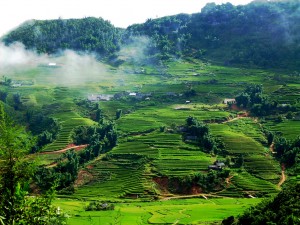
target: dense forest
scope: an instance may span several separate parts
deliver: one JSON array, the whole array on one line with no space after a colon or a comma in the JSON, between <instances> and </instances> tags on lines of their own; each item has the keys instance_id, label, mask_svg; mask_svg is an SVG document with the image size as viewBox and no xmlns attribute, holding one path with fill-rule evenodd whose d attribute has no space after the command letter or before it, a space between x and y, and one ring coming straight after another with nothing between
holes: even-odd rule
<instances>
[{"instance_id":1,"label":"dense forest","mask_svg":"<svg viewBox=\"0 0 300 225\"><path fill-rule=\"evenodd\" d=\"M77 51L84 51L95 52L99 54L104 55L118 50L120 39L121 38L120 33L121 29L116 28L109 22L99 18L86 18L82 19L71 19L65 20L61 19L40 21L36 20L28 21L23 24L17 29L7 35L4 40L6 44L9 44L16 41L21 42L29 49L34 49L42 53L56 53L61 50L70 49Z\"/></svg>"},{"instance_id":2,"label":"dense forest","mask_svg":"<svg viewBox=\"0 0 300 225\"><path fill-rule=\"evenodd\" d=\"M95 52L103 56L111 56L119 50L122 45L127 45L134 41L136 36L141 36L149 38L148 46L145 50L146 56L162 60L187 56L191 56L203 59L213 60L225 65L234 64L243 64L264 67L294 67L299 66L300 58L299 49L300 25L296 22L300 20L299 1L256 1L244 6L235 6L230 3L219 5L212 3L206 5L201 12L190 15L182 14L155 19L148 19L145 23L132 25L125 30L116 28L107 21L100 18L71 19L65 20L61 19L44 21L28 21L4 37L4 43L9 44L16 41L22 42L28 49L35 49L40 52L54 53L61 50L70 49L81 51Z\"/></svg>"},{"instance_id":3,"label":"dense forest","mask_svg":"<svg viewBox=\"0 0 300 225\"><path fill-rule=\"evenodd\" d=\"M299 224L299 210L300 206L299 203L300 183L286 186L274 199L270 200L264 201L258 205L249 209L235 221L233 216L227 218L223 220L222 225L231 225L235 224L244 225L278 224L285 225Z\"/></svg>"}]
</instances>

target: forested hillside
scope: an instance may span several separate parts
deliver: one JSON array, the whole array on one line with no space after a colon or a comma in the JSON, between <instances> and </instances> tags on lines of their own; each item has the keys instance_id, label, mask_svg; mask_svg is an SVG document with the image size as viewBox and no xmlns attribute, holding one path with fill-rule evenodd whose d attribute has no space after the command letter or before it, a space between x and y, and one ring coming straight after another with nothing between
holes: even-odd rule
<instances>
[{"instance_id":1,"label":"forested hillside","mask_svg":"<svg viewBox=\"0 0 300 225\"><path fill-rule=\"evenodd\" d=\"M256 1L244 6L235 6L230 3L219 5L212 3L206 5L201 12L190 15L182 14L155 19L148 19L145 23L132 25L125 30L116 28L107 21L100 18L94 18L42 21L29 21L10 33L4 39L4 43L9 44L16 41L22 42L27 48L35 49L39 52L53 53L65 49L94 52L104 55L117 52L121 42L126 45L134 41L136 36L145 36L150 38L145 53L147 57L154 57L159 60L163 60L175 57L190 56L212 60L226 65L233 64L244 64L265 67L298 67L300 60L300 38L300 3L296 0L290 1Z\"/></svg>"},{"instance_id":2,"label":"forested hillside","mask_svg":"<svg viewBox=\"0 0 300 225\"><path fill-rule=\"evenodd\" d=\"M247 210L244 214L239 217L238 223L231 223L232 217L227 219L223 221L223 224L240 224L238 225L257 224L299 224L299 193L300 183L286 186L273 200L265 201L258 205Z\"/></svg>"},{"instance_id":3,"label":"forested hillside","mask_svg":"<svg viewBox=\"0 0 300 225\"><path fill-rule=\"evenodd\" d=\"M182 54L200 58L212 59L221 63L228 64L244 64L268 67L293 66L300 65L296 63L300 58L299 51L300 13L299 9L300 5L298 1L256 1L252 3L244 6L235 6L229 3L221 5L217 5L214 3L207 4L200 13L189 15L179 15L152 20L149 20L143 24L130 26L127 30L130 34L139 35L146 35L152 38L153 44L157 51L163 52L161 56L163 58L171 54L178 56Z\"/></svg>"},{"instance_id":4,"label":"forested hillside","mask_svg":"<svg viewBox=\"0 0 300 225\"><path fill-rule=\"evenodd\" d=\"M58 51L66 49L71 49L77 51L84 51L95 52L102 55L106 55L109 53L117 51L119 47L121 29L116 28L109 22L102 19L89 17L90 18L78 19L69 19L65 20L61 19L55 20L48 20L42 21L36 20L28 21L15 30L8 34L4 39L5 44L10 44L17 41L22 43L29 49L35 49L39 52L44 53L55 53Z\"/></svg>"}]
</instances>

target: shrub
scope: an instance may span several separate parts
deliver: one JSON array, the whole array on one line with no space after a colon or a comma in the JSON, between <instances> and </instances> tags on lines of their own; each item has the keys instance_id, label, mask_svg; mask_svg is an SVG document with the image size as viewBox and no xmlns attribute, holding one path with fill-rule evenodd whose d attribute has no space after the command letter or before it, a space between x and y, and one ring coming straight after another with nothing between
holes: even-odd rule
<instances>
[{"instance_id":1,"label":"shrub","mask_svg":"<svg viewBox=\"0 0 300 225\"><path fill-rule=\"evenodd\" d=\"M90 202L88 206L85 207L85 211L101 211L114 210L114 206L115 207L113 204L99 201L93 201L91 202Z\"/></svg>"}]
</instances>

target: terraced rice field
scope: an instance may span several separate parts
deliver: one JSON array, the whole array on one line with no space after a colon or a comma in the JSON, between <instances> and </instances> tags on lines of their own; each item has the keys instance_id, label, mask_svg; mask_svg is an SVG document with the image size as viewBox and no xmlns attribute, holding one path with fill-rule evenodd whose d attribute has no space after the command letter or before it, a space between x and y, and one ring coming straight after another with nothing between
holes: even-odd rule
<instances>
[{"instance_id":1,"label":"terraced rice field","mask_svg":"<svg viewBox=\"0 0 300 225\"><path fill-rule=\"evenodd\" d=\"M45 151L52 151L59 150L64 148L69 144L71 143L71 136L72 130L78 126L85 125L91 125L95 123L91 120L86 118L83 118L76 113L71 111L66 111L68 112L63 112L58 114L54 114L53 117L57 119L61 124L61 129L57 138L55 141L48 145L42 150Z\"/></svg>"},{"instance_id":2,"label":"terraced rice field","mask_svg":"<svg viewBox=\"0 0 300 225\"><path fill-rule=\"evenodd\" d=\"M275 161L273 157L269 155L248 155L250 156L245 156L244 162L244 166L247 171L262 179L270 181L274 183L278 183L280 177L281 171L279 163Z\"/></svg>"},{"instance_id":3,"label":"terraced rice field","mask_svg":"<svg viewBox=\"0 0 300 225\"><path fill-rule=\"evenodd\" d=\"M282 135L288 139L292 140L299 136L300 136L300 120L284 120L284 121L279 123L270 121L266 124L272 131L281 133Z\"/></svg>"},{"instance_id":4,"label":"terraced rice field","mask_svg":"<svg viewBox=\"0 0 300 225\"><path fill-rule=\"evenodd\" d=\"M151 197L152 188L149 184L147 174L145 171L145 165L134 165L133 161L127 160L122 159L117 161L103 161L97 160L89 165L85 170L92 175L92 181L80 187L76 192L74 196L80 198L103 199L124 198L122 197L133 198L147 198Z\"/></svg>"},{"instance_id":5,"label":"terraced rice field","mask_svg":"<svg viewBox=\"0 0 300 225\"><path fill-rule=\"evenodd\" d=\"M113 149L112 153L125 154L129 153L134 154L143 155L154 159L153 166L159 171L159 175L170 176L182 176L202 171L206 171L208 167L212 162L211 158L200 150L198 147L184 143L180 134L176 134L160 132L153 132L153 133L141 136L134 137L128 142L119 144L116 148Z\"/></svg>"},{"instance_id":6,"label":"terraced rice field","mask_svg":"<svg viewBox=\"0 0 300 225\"><path fill-rule=\"evenodd\" d=\"M275 184L273 184L267 181L260 179L257 178L248 173L248 172L245 171L235 175L231 180L233 185L234 185L238 188L242 189L244 193L245 192L254 193L259 193L268 194L277 193L278 189Z\"/></svg>"},{"instance_id":7,"label":"terraced rice field","mask_svg":"<svg viewBox=\"0 0 300 225\"><path fill-rule=\"evenodd\" d=\"M211 124L210 127L213 134L220 138L220 140L224 142L227 151L231 154L251 154L260 153L264 152L264 148L261 143L260 143L250 136L248 136L238 130L235 130L231 128L226 124Z\"/></svg>"},{"instance_id":8,"label":"terraced rice field","mask_svg":"<svg viewBox=\"0 0 300 225\"><path fill-rule=\"evenodd\" d=\"M129 114L123 116L117 123L117 124L121 131L130 133L139 132L144 132L152 129L156 129L162 126L170 126L173 124L179 125L183 125L186 119L189 115L196 117L199 121L203 121L210 120L208 121L222 120L226 120L230 116L230 112L215 110L207 110L205 111L188 109L184 109L164 108L153 107L145 109L141 109Z\"/></svg>"},{"instance_id":9,"label":"terraced rice field","mask_svg":"<svg viewBox=\"0 0 300 225\"><path fill-rule=\"evenodd\" d=\"M289 104L294 102L298 100L300 96L300 88L299 86L291 85L286 85L288 86L284 86L272 93L273 97L277 99L280 103L285 104Z\"/></svg>"}]
</instances>

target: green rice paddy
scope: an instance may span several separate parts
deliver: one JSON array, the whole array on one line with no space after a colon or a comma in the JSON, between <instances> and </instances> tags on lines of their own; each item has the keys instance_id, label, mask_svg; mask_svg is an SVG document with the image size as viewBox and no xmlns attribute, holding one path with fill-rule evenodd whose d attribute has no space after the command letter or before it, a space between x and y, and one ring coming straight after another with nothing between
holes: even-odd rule
<instances>
[{"instance_id":1,"label":"green rice paddy","mask_svg":"<svg viewBox=\"0 0 300 225\"><path fill-rule=\"evenodd\" d=\"M263 124L259 118L236 118L240 111L229 109L222 101L226 98L235 98L249 83L262 84L266 93L282 104L292 103L299 100L300 81L291 80L287 75L279 74L287 82L284 86L275 79L279 72L251 69L218 66L196 60L169 62L163 69L145 65L145 73L136 73L134 66L127 64L115 68L99 63L90 68L79 69L80 74L68 67L68 63L63 61L62 68L51 68L40 66L32 67L28 69L12 71L5 75L16 80L33 81L33 85L7 89L9 94L7 102L13 103L12 95L18 92L21 96L22 104L27 107L35 107L45 114L58 120L62 127L56 140L44 148L44 153L62 149L72 142L71 135L74 128L83 125L91 125L96 123L80 112L75 100L87 99L89 94L111 94L137 92L151 94L148 100L125 97L108 101L99 102L100 107L106 115L106 119L115 119L116 111L122 109L122 116L115 122L119 133L118 145L108 153L84 165L80 175L82 179L76 186L74 194L56 200L55 204L70 215L69 224L212 224L232 215L236 216L244 211L249 206L261 202L260 198L253 199L248 196L266 196L276 194L280 189L276 186L280 179L281 169L279 164L272 155L262 129L262 125L291 139L299 135L300 121L284 119L280 124L267 118ZM162 201L155 201L158 197L173 196L173 193L163 193L154 181L155 178L175 177L180 178L197 173L207 174L207 168L220 156L205 153L194 143L185 143L179 130L189 115L208 124L212 134L224 143L229 156L233 161L240 157L244 160L242 168L232 168L229 182L223 190L213 194L220 198L210 198L206 200L199 196L197 198ZM85 212L82 208L91 200L100 200L116 202L115 211ZM47 165L56 160L59 155L40 155L40 164ZM187 96L186 92L192 89L196 91L196 96Z\"/></svg>"}]
</instances>

